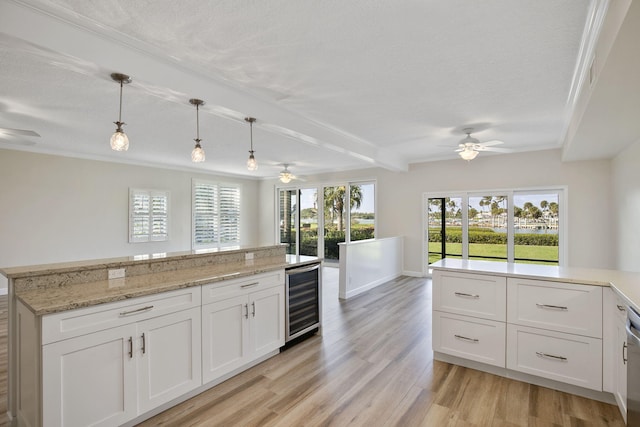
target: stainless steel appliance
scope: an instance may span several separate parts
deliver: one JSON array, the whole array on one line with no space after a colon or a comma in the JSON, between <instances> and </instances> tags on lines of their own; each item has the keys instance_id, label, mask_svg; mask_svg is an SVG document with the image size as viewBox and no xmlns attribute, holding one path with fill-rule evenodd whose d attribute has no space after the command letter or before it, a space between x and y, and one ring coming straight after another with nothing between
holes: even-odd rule
<instances>
[{"instance_id":1,"label":"stainless steel appliance","mask_svg":"<svg viewBox=\"0 0 640 427\"><path fill-rule=\"evenodd\" d=\"M319 329L321 322L321 274L320 263L300 267L285 269L286 281L286 336L285 340L288 342L309 332Z\"/></svg>"},{"instance_id":2,"label":"stainless steel appliance","mask_svg":"<svg viewBox=\"0 0 640 427\"><path fill-rule=\"evenodd\" d=\"M640 315L630 307L628 309L628 318L626 327L627 335L627 426L634 427L640 426Z\"/></svg>"}]
</instances>

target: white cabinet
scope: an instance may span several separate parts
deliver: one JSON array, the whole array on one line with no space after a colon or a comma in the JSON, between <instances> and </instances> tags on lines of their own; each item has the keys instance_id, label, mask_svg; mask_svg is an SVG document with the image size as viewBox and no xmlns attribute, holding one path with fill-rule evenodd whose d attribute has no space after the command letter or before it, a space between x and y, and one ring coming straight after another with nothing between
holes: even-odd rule
<instances>
[{"instance_id":1,"label":"white cabinet","mask_svg":"<svg viewBox=\"0 0 640 427\"><path fill-rule=\"evenodd\" d=\"M42 350L43 366L43 426L112 426L121 424L136 416L136 366L132 354L135 325L127 325L57 342L44 346Z\"/></svg>"},{"instance_id":2,"label":"white cabinet","mask_svg":"<svg viewBox=\"0 0 640 427\"><path fill-rule=\"evenodd\" d=\"M518 371L602 392L602 287L540 280L516 278L508 278L507 285L507 369Z\"/></svg>"},{"instance_id":3,"label":"white cabinet","mask_svg":"<svg viewBox=\"0 0 640 427\"><path fill-rule=\"evenodd\" d=\"M627 367L626 363L627 353L627 339L625 327L627 318L626 309L626 305L618 295L611 288L604 290L604 316L605 314L603 345L603 389L613 394L623 417L626 421L627 409Z\"/></svg>"},{"instance_id":4,"label":"white cabinet","mask_svg":"<svg viewBox=\"0 0 640 427\"><path fill-rule=\"evenodd\" d=\"M137 323L136 335L138 343L136 348L138 388L138 413L143 413L184 394L196 388L202 384L201 370L201 329L200 306L190 309L154 318Z\"/></svg>"},{"instance_id":5,"label":"white cabinet","mask_svg":"<svg viewBox=\"0 0 640 427\"><path fill-rule=\"evenodd\" d=\"M496 276L435 270L433 274L433 325L432 342L434 351L505 368L506 298L506 278Z\"/></svg>"},{"instance_id":6,"label":"white cabinet","mask_svg":"<svg viewBox=\"0 0 640 427\"><path fill-rule=\"evenodd\" d=\"M203 300L208 303L202 305L202 348L203 382L207 383L218 379L266 355L278 350L285 343L284 334L285 299L284 292L284 270L231 281L223 284L217 283L203 286Z\"/></svg>"},{"instance_id":7,"label":"white cabinet","mask_svg":"<svg viewBox=\"0 0 640 427\"><path fill-rule=\"evenodd\" d=\"M46 316L41 319L42 339L41 353L42 393L42 408L35 406L27 418L35 420L28 425L61 426L110 426L122 424L201 385L201 335L200 288L190 288ZM38 394L38 387L28 383L26 376L22 385Z\"/></svg>"}]
</instances>

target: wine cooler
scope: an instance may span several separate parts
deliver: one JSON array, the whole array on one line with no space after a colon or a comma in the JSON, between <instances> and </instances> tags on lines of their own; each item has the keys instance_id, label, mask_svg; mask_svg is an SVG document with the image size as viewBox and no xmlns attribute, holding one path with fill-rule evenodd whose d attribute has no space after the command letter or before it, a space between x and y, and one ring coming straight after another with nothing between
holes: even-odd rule
<instances>
[{"instance_id":1,"label":"wine cooler","mask_svg":"<svg viewBox=\"0 0 640 427\"><path fill-rule=\"evenodd\" d=\"M286 280L286 341L290 341L320 327L321 311L321 274L320 263L301 267L288 269L285 270Z\"/></svg>"}]
</instances>

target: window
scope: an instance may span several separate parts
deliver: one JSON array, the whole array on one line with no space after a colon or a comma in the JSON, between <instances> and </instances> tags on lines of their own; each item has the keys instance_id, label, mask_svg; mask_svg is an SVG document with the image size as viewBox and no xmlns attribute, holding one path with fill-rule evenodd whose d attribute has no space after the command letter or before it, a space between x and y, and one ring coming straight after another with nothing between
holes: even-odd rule
<instances>
[{"instance_id":1,"label":"window","mask_svg":"<svg viewBox=\"0 0 640 427\"><path fill-rule=\"evenodd\" d=\"M199 180L193 180L192 205L193 249L208 248L214 248L228 246L236 246L240 244L240 187L232 184L224 184Z\"/></svg>"},{"instance_id":2,"label":"window","mask_svg":"<svg viewBox=\"0 0 640 427\"><path fill-rule=\"evenodd\" d=\"M134 189L130 189L129 216L129 243L156 241L164 241L168 240L168 192L164 191Z\"/></svg>"},{"instance_id":3,"label":"window","mask_svg":"<svg viewBox=\"0 0 640 427\"><path fill-rule=\"evenodd\" d=\"M564 236L566 209L564 205L565 190L561 188L546 189L486 191L478 193L437 194L425 195L426 219L425 223L427 252L425 258L427 265L445 257L521 263L531 263L547 265L562 265L563 260Z\"/></svg>"},{"instance_id":4,"label":"window","mask_svg":"<svg viewBox=\"0 0 640 427\"><path fill-rule=\"evenodd\" d=\"M350 203L350 241L355 241L375 238L375 187L374 183L367 183L357 184L353 183L349 185Z\"/></svg>"}]
</instances>

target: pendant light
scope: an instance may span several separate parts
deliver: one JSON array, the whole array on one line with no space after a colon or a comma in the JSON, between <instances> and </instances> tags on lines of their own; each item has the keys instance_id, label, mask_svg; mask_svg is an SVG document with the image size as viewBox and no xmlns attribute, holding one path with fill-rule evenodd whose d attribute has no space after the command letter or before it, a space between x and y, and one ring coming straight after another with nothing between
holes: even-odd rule
<instances>
[{"instance_id":1,"label":"pendant light","mask_svg":"<svg viewBox=\"0 0 640 427\"><path fill-rule=\"evenodd\" d=\"M254 171L258 169L258 165L256 160L254 156L253 143L252 132L252 128L253 124L256 120L257 119L250 117L245 118L245 119L250 125L250 139L251 143L249 152L250 154L249 158L247 161L247 169L250 171Z\"/></svg>"},{"instance_id":2,"label":"pendant light","mask_svg":"<svg viewBox=\"0 0 640 427\"><path fill-rule=\"evenodd\" d=\"M129 141L127 136L123 131L122 127L125 123L121 121L122 105L122 95L123 85L131 82L132 80L130 76L119 73L113 73L109 76L115 81L120 83L120 93L119 114L118 121L113 123L117 125L117 129L111 137L110 142L111 148L116 151L127 151L129 147Z\"/></svg>"},{"instance_id":3,"label":"pendant light","mask_svg":"<svg viewBox=\"0 0 640 427\"><path fill-rule=\"evenodd\" d=\"M196 106L196 114L197 134L196 139L193 140L196 142L194 149L192 151L191 156L192 162L196 163L205 162L205 153L200 144L201 140L199 137L199 106L205 104L203 100L197 99L190 99L189 101L192 105Z\"/></svg>"}]
</instances>

